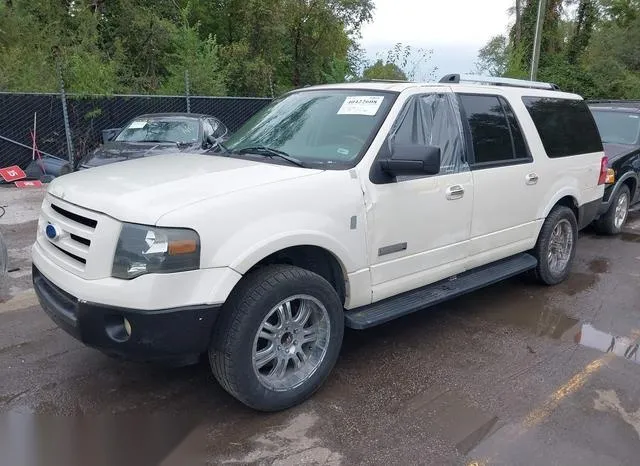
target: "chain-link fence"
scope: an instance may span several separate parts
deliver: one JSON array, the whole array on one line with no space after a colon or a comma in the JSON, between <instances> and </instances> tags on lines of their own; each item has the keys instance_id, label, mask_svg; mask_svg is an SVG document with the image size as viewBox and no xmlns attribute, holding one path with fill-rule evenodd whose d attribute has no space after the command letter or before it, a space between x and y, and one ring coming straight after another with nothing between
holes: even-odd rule
<instances>
[{"instance_id":1,"label":"chain-link fence","mask_svg":"<svg viewBox=\"0 0 640 466\"><path fill-rule=\"evenodd\" d=\"M181 112L200 113L215 116L225 123L232 133L256 112L269 103L270 99L262 98L119 95L107 96L66 96L68 120L68 131L65 125L62 94L34 94L0 93L0 168L18 164L23 169L32 161L33 133L35 129L37 147L41 154L66 159L70 158L67 142L67 130L71 141L72 156L77 160L102 143L102 130L121 127L128 121L138 115L150 113Z\"/></svg>"}]
</instances>

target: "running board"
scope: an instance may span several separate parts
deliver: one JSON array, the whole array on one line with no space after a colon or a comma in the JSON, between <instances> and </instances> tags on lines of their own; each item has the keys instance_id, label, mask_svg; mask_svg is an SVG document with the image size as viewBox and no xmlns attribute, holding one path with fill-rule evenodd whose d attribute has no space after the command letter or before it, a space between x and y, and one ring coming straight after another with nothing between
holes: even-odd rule
<instances>
[{"instance_id":1,"label":"running board","mask_svg":"<svg viewBox=\"0 0 640 466\"><path fill-rule=\"evenodd\" d=\"M345 325L350 328L357 329L364 329L375 326L443 302L514 276L536 267L537 261L531 254L522 253L463 273L451 278L365 306L345 312Z\"/></svg>"}]
</instances>

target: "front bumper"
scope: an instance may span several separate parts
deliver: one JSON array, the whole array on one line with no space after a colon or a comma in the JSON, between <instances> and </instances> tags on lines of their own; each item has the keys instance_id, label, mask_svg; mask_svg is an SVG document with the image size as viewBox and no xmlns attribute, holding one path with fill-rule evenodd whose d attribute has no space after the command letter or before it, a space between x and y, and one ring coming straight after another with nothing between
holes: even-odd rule
<instances>
[{"instance_id":1,"label":"front bumper","mask_svg":"<svg viewBox=\"0 0 640 466\"><path fill-rule=\"evenodd\" d=\"M106 353L128 359L141 361L190 359L206 351L209 344L214 323L219 312L220 305L211 305L191 306L150 311L109 306L81 300L58 287L42 274L34 264L33 269L33 284L42 308L57 325L88 346L96 348ZM130 325L130 334L127 330L125 318Z\"/></svg>"}]
</instances>

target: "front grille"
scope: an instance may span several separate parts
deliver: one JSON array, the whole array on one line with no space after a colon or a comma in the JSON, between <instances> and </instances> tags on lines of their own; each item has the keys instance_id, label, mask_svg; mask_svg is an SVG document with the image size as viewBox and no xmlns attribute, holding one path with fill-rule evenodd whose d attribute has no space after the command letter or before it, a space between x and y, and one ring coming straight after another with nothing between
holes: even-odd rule
<instances>
[{"instance_id":1,"label":"front grille","mask_svg":"<svg viewBox=\"0 0 640 466\"><path fill-rule=\"evenodd\" d=\"M90 246L91 245L91 241L89 239L78 236L79 235L70 234L70 238L75 241L78 242L87 246Z\"/></svg>"},{"instance_id":2,"label":"front grille","mask_svg":"<svg viewBox=\"0 0 640 466\"><path fill-rule=\"evenodd\" d=\"M50 259L63 268L77 275L88 278L92 272L87 270L91 263L90 252L96 240L100 222L108 222L107 218L97 213L49 196L47 196L43 205L39 228L39 244L47 253ZM48 224L54 225L58 235L51 239L44 233Z\"/></svg>"},{"instance_id":3,"label":"front grille","mask_svg":"<svg viewBox=\"0 0 640 466\"><path fill-rule=\"evenodd\" d=\"M77 261L81 263L86 265L86 259L83 258L79 256L77 256L70 252L54 244L51 245L64 254Z\"/></svg>"},{"instance_id":4,"label":"front grille","mask_svg":"<svg viewBox=\"0 0 640 466\"><path fill-rule=\"evenodd\" d=\"M95 229L97 225L97 221L68 211L52 203L51 208L56 212L64 217L81 224L89 227Z\"/></svg>"}]
</instances>

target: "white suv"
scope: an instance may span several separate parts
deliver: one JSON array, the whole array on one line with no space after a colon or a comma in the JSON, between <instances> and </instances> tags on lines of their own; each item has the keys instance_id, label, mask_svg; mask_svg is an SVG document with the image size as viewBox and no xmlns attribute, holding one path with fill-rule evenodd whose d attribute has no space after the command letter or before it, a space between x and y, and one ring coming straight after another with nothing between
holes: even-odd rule
<instances>
[{"instance_id":1,"label":"white suv","mask_svg":"<svg viewBox=\"0 0 640 466\"><path fill-rule=\"evenodd\" d=\"M593 221L602 199L607 163L592 115L580 96L555 91L552 85L522 81L464 84L457 74L431 84L376 82L308 87L284 95L259 112L214 153L203 155L159 156L110 165L60 177L50 184L42 209L33 254L33 285L47 314L74 337L108 354L141 360L168 359L187 363L207 352L216 378L228 392L256 410L279 410L297 404L317 390L334 366L342 343L344 326L362 330L526 271L532 271L544 285L562 282L570 272L579 229Z\"/></svg>"}]
</instances>

